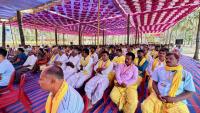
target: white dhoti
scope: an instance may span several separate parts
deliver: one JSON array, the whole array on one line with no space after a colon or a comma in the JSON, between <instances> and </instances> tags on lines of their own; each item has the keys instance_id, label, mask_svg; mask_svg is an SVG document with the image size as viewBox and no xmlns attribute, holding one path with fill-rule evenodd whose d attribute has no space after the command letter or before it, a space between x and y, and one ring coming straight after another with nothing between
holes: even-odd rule
<instances>
[{"instance_id":1,"label":"white dhoti","mask_svg":"<svg viewBox=\"0 0 200 113\"><path fill-rule=\"evenodd\" d=\"M109 85L109 81L108 78L102 75L98 74L99 75L95 76L90 80L86 83L85 90L87 96L92 102L92 104L94 104L98 101L103 97L104 92Z\"/></svg>"},{"instance_id":2,"label":"white dhoti","mask_svg":"<svg viewBox=\"0 0 200 113\"><path fill-rule=\"evenodd\" d=\"M75 74L70 76L67 80L67 82L71 87L75 88L79 88L83 85L85 81L89 79L91 77L91 73L90 75L85 75L84 76L83 71L76 73Z\"/></svg>"}]
</instances>

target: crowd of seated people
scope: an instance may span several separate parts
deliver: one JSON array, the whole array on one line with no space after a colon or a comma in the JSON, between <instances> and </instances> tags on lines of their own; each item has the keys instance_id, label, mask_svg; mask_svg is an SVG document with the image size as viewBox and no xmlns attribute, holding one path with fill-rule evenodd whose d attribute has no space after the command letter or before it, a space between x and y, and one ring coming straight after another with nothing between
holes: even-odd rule
<instances>
[{"instance_id":1,"label":"crowd of seated people","mask_svg":"<svg viewBox=\"0 0 200 113\"><path fill-rule=\"evenodd\" d=\"M82 113L84 106L83 100L78 92L81 87L84 90L86 95L90 102L90 106L92 106L102 99L106 89L111 88L109 96L119 109L125 113L134 113L138 106L138 102L142 101L141 108L143 113L160 113L161 110L165 113L188 113L189 111L186 105L187 104L185 100L190 97L195 90L192 75L184 69L179 62L181 56L179 50L168 50L165 46L145 45L135 45L131 46L119 45L118 46L112 45L110 46L62 46L28 47L28 49L18 48L17 51L12 52L14 57L10 61L6 59L7 53L5 49L1 48L0 51L0 88L6 86L12 73L16 69L16 75L15 80L19 82L19 79L22 74L28 72L34 73L41 72L39 83L42 88L50 92L45 108L47 113L56 112L66 112L68 111L76 113ZM145 100L139 100L141 95L146 95ZM149 94L143 94L145 90L149 90ZM28 54L25 53L26 50Z\"/></svg>"}]
</instances>

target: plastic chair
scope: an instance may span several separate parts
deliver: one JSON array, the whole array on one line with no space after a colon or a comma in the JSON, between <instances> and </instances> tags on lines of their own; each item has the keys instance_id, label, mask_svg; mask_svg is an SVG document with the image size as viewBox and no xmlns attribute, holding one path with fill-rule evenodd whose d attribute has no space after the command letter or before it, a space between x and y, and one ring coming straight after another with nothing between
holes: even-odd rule
<instances>
[{"instance_id":1,"label":"plastic chair","mask_svg":"<svg viewBox=\"0 0 200 113\"><path fill-rule=\"evenodd\" d=\"M7 91L11 91L14 90L14 86L13 83L14 85L15 72L16 71L14 71L11 76L8 86L2 89L0 89L0 93L3 93Z\"/></svg>"},{"instance_id":2,"label":"plastic chair","mask_svg":"<svg viewBox=\"0 0 200 113\"><path fill-rule=\"evenodd\" d=\"M28 113L32 113L31 106L30 107L31 103L31 101L30 100L24 91L23 87L25 83L25 75L22 75L21 78L19 88L15 90L12 90L0 96L0 110L1 108L3 112L5 112L5 108L10 105L17 102L18 101L19 101L23 104L25 108L28 112Z\"/></svg>"}]
</instances>

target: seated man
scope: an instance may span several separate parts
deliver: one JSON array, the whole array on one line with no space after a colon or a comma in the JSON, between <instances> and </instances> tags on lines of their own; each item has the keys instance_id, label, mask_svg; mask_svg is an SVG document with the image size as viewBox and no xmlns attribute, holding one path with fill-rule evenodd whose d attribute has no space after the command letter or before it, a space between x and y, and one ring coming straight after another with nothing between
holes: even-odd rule
<instances>
[{"instance_id":1,"label":"seated man","mask_svg":"<svg viewBox=\"0 0 200 113\"><path fill-rule=\"evenodd\" d=\"M24 53L24 49L22 48L18 48L16 57L14 61L13 62L13 66L16 68L23 65L27 58L26 54Z\"/></svg>"},{"instance_id":2,"label":"seated man","mask_svg":"<svg viewBox=\"0 0 200 113\"><path fill-rule=\"evenodd\" d=\"M93 62L95 65L98 61L98 56L96 52L96 48L95 47L91 47L91 51L90 49L91 55L92 60L93 58Z\"/></svg>"},{"instance_id":3,"label":"seated man","mask_svg":"<svg viewBox=\"0 0 200 113\"><path fill-rule=\"evenodd\" d=\"M155 92L156 93L151 93L151 94L146 100L145 99L141 105L142 111L144 113L189 113L189 111L186 104L187 104L186 99L187 99L192 96L193 92L195 92L195 87L193 81L192 75L190 73L183 69L182 65L178 64L179 58L178 54L172 53L168 53L166 56L166 66L164 67L159 68L155 70L152 76L153 82L153 88Z\"/></svg>"},{"instance_id":4,"label":"seated man","mask_svg":"<svg viewBox=\"0 0 200 113\"><path fill-rule=\"evenodd\" d=\"M115 85L111 92L110 96L112 101L117 105L120 111L121 111L122 109L123 113L134 113L137 107L138 101L137 86L136 84L138 76L138 70L136 66L133 63L135 56L132 52L130 52L126 54L126 56L125 63L118 66L116 72L116 78Z\"/></svg>"},{"instance_id":5,"label":"seated man","mask_svg":"<svg viewBox=\"0 0 200 113\"><path fill-rule=\"evenodd\" d=\"M65 65L68 59L68 58L64 52L65 51L60 50L62 49L60 47L58 50L58 58L54 61L55 65L58 65L59 66L64 70L66 66Z\"/></svg>"},{"instance_id":6,"label":"seated man","mask_svg":"<svg viewBox=\"0 0 200 113\"><path fill-rule=\"evenodd\" d=\"M109 81L108 77L109 73L113 70L113 64L110 60L109 57L109 53L107 51L103 51L102 53L102 57L101 58L95 66L94 69L96 73L94 77L92 78L86 83L85 90L87 96L91 101L93 106L98 100L100 100L103 96L104 92L109 85Z\"/></svg>"},{"instance_id":7,"label":"seated man","mask_svg":"<svg viewBox=\"0 0 200 113\"><path fill-rule=\"evenodd\" d=\"M67 80L68 80L69 76L70 77L78 71L78 64L80 60L80 58L78 52L78 48L74 48L72 51L72 52L67 62L66 63L66 68L62 71L64 71L64 79Z\"/></svg>"},{"instance_id":8,"label":"seated man","mask_svg":"<svg viewBox=\"0 0 200 113\"><path fill-rule=\"evenodd\" d=\"M47 65L53 65L58 58L59 56L58 52L58 48L56 47L55 46L52 50L52 55Z\"/></svg>"},{"instance_id":9,"label":"seated man","mask_svg":"<svg viewBox=\"0 0 200 113\"><path fill-rule=\"evenodd\" d=\"M137 53L138 57L134 59L134 63L138 68L139 72L139 76L137 84L138 84L138 87L144 78L145 80L145 72L147 68L148 64L148 62L144 56L144 51L142 50L138 50Z\"/></svg>"},{"instance_id":10,"label":"seated man","mask_svg":"<svg viewBox=\"0 0 200 113\"><path fill-rule=\"evenodd\" d=\"M93 67L92 68L93 61L89 54L89 50L90 49L86 48L84 50L83 48L82 55L82 56L80 60L78 65L78 69L77 73L76 73L67 79L67 81L69 84L70 85L75 88L80 88L86 80L87 80L91 77L92 73Z\"/></svg>"},{"instance_id":11,"label":"seated man","mask_svg":"<svg viewBox=\"0 0 200 113\"><path fill-rule=\"evenodd\" d=\"M8 86L9 82L11 78L12 73L16 70L14 69L13 65L10 63L11 62L6 59L7 51L5 49L1 48L0 49L0 89Z\"/></svg>"},{"instance_id":12,"label":"seated man","mask_svg":"<svg viewBox=\"0 0 200 113\"><path fill-rule=\"evenodd\" d=\"M162 67L166 66L165 65L165 61L166 53L167 52L165 48L163 48L159 50L158 54L158 58L154 59L151 61L150 62L147 68L147 72L149 73L150 77L148 85L148 89L150 90L151 93L153 91L152 84L152 78L151 77L154 71L159 68Z\"/></svg>"},{"instance_id":13,"label":"seated man","mask_svg":"<svg viewBox=\"0 0 200 113\"><path fill-rule=\"evenodd\" d=\"M37 56L36 58L34 51L30 51L28 54L28 58L27 59L23 65L18 67L17 69L16 67L16 75L15 80L18 84L20 80L22 74L31 70L32 70L37 60Z\"/></svg>"},{"instance_id":14,"label":"seated man","mask_svg":"<svg viewBox=\"0 0 200 113\"><path fill-rule=\"evenodd\" d=\"M46 91L50 92L49 96L48 96L45 108L46 113L82 113L84 108L84 105L82 97L81 97L77 91L67 84L63 77L64 77L62 69L58 66L54 66L52 65L50 66L49 66L43 70L40 76L39 83L42 89L46 90Z\"/></svg>"},{"instance_id":15,"label":"seated man","mask_svg":"<svg viewBox=\"0 0 200 113\"><path fill-rule=\"evenodd\" d=\"M125 60L125 56L123 54L122 49L118 49L116 50L117 56L115 57L114 58L112 61L114 65L114 67L118 65L119 64L124 64Z\"/></svg>"}]
</instances>

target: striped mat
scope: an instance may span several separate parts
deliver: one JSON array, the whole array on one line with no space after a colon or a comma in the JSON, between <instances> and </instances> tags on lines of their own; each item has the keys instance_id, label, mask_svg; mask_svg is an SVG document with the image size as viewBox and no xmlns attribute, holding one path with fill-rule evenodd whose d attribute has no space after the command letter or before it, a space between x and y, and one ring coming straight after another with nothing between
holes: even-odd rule
<instances>
[{"instance_id":1,"label":"striped mat","mask_svg":"<svg viewBox=\"0 0 200 113\"><path fill-rule=\"evenodd\" d=\"M184 67L186 70L192 73L196 89L196 93L194 94L192 98L188 99L188 106L191 113L200 113L200 86L197 84L200 83L200 63L190 58L191 57L182 56L180 62ZM44 109L45 103L48 93L40 89L38 82L39 75L38 74L33 77L29 77L25 85L25 91L28 95L32 103L32 109L33 113L45 113ZM92 108L87 112L89 113L120 113L117 108L116 105L115 106L109 98L104 99L106 100L102 99ZM14 104L7 107L6 112L9 113L27 113L23 106L20 102L18 102ZM139 103L136 113L141 113L140 105ZM106 91L105 94L107 96L109 95L109 91Z\"/></svg>"}]
</instances>

